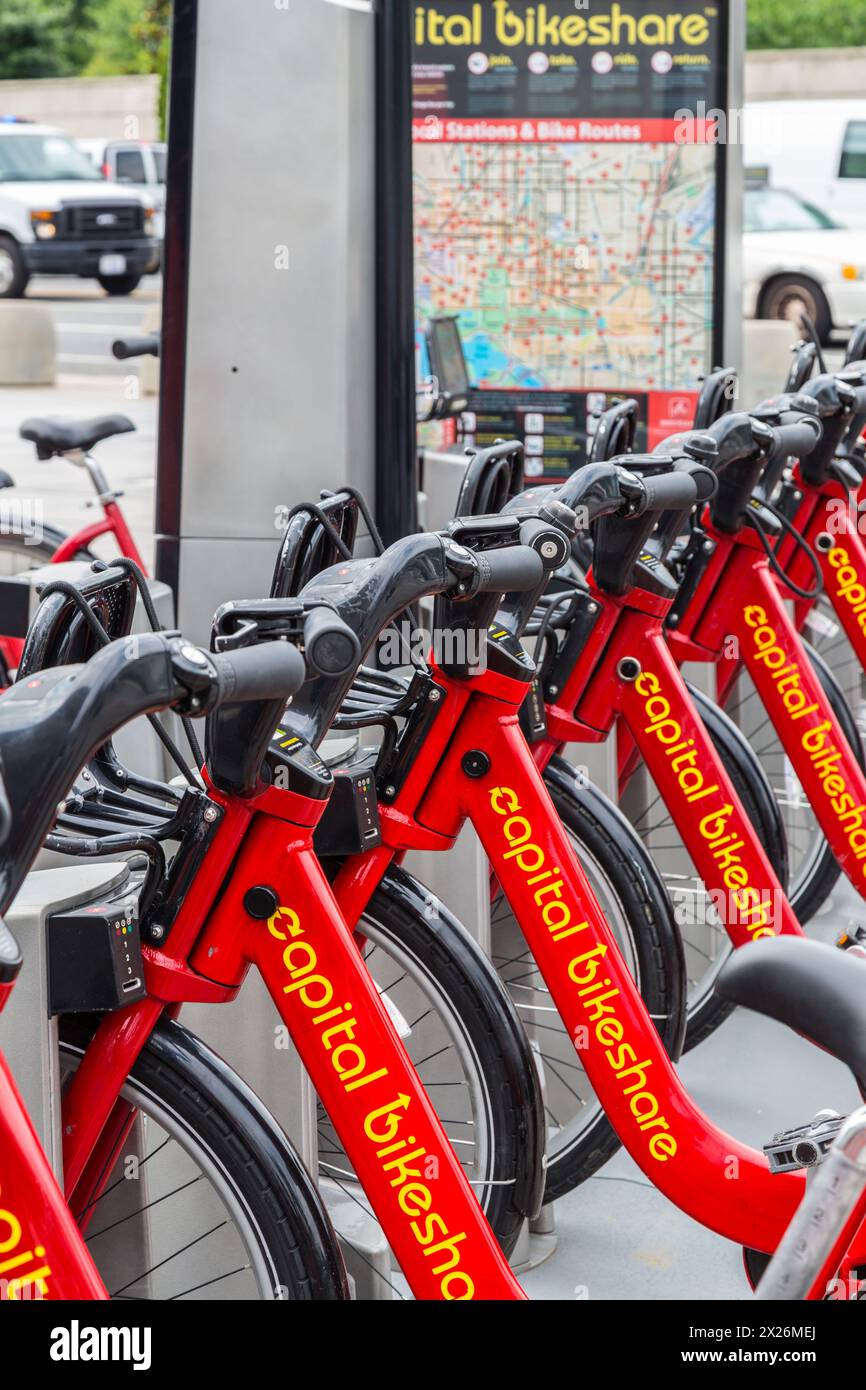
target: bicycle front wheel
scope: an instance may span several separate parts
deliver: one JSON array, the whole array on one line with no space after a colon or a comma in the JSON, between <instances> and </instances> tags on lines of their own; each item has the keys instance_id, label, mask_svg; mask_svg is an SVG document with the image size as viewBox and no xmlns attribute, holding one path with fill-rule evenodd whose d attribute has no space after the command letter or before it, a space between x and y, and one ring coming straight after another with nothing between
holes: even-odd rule
<instances>
[{"instance_id":1,"label":"bicycle front wheel","mask_svg":"<svg viewBox=\"0 0 866 1390\"><path fill-rule=\"evenodd\" d=\"M0 577L7 577L49 564L53 561L55 553L67 538L65 534L49 526L41 525L32 529L25 529L12 525L0 531ZM80 549L74 557L79 560L92 560L98 557L88 549Z\"/></svg>"},{"instance_id":2,"label":"bicycle front wheel","mask_svg":"<svg viewBox=\"0 0 866 1390\"><path fill-rule=\"evenodd\" d=\"M163 1020L155 1029L123 1088L121 1102L136 1113L130 1128L122 1131L106 1180L85 1210L74 1212L111 1298L126 1300L341 1300L349 1297L346 1278L337 1240L315 1187L284 1135L253 1092L206 1046L175 1021ZM67 1079L76 1069L94 1029L84 1017L62 1020L61 1064Z\"/></svg>"}]
</instances>

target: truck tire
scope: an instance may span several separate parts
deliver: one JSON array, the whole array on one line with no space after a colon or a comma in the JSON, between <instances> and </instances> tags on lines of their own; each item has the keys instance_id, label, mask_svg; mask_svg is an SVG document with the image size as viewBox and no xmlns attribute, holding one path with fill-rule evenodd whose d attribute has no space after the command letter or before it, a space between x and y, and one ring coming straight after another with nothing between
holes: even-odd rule
<instances>
[{"instance_id":1,"label":"truck tire","mask_svg":"<svg viewBox=\"0 0 866 1390\"><path fill-rule=\"evenodd\" d=\"M13 237L0 233L0 298L5 299L19 298L23 295L29 281L30 276L23 259L20 247Z\"/></svg>"},{"instance_id":2,"label":"truck tire","mask_svg":"<svg viewBox=\"0 0 866 1390\"><path fill-rule=\"evenodd\" d=\"M124 274L126 275L98 276L97 278L100 285L106 293L112 296L130 295L138 286L142 278L141 274Z\"/></svg>"}]
</instances>

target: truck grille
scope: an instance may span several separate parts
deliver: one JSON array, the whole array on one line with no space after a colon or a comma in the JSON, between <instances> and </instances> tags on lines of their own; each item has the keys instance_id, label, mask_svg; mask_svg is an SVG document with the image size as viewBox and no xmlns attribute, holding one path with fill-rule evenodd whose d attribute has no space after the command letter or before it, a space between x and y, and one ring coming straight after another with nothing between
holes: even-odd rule
<instances>
[{"instance_id":1,"label":"truck grille","mask_svg":"<svg viewBox=\"0 0 866 1390\"><path fill-rule=\"evenodd\" d=\"M143 231L144 209L140 203L131 203L101 204L65 204L64 234L68 236L94 238L115 238L119 236L141 235Z\"/></svg>"}]
</instances>

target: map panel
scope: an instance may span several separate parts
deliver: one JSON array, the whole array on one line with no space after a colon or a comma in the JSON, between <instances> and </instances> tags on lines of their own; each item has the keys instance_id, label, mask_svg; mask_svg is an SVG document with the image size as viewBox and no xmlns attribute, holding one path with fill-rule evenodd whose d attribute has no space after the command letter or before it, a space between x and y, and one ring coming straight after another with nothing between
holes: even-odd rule
<instances>
[{"instance_id":1,"label":"map panel","mask_svg":"<svg viewBox=\"0 0 866 1390\"><path fill-rule=\"evenodd\" d=\"M711 357L716 148L710 145L569 143L513 145L416 143L414 157L418 320L437 312L457 312L472 381L478 388L535 390L628 388L681 389L694 381Z\"/></svg>"}]
</instances>

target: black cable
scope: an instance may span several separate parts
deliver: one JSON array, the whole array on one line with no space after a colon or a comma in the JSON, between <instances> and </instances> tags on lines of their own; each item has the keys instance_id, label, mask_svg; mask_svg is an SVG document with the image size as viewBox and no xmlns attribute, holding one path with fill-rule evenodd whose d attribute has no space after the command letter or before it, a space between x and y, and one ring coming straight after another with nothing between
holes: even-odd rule
<instances>
[{"instance_id":1,"label":"black cable","mask_svg":"<svg viewBox=\"0 0 866 1390\"><path fill-rule=\"evenodd\" d=\"M381 556L385 549L384 542L378 529L366 500L360 490L350 485L344 485L334 494L328 494L328 496L344 494L353 499L358 507L374 546L377 556Z\"/></svg>"},{"instance_id":2,"label":"black cable","mask_svg":"<svg viewBox=\"0 0 866 1390\"><path fill-rule=\"evenodd\" d=\"M86 597L73 585L63 580L53 580L40 591L40 598L43 599L54 593L59 593L70 599L85 619L101 646L107 645L111 640L104 627L93 611ZM161 724L156 715L151 713L145 716L180 771L190 785L197 785L195 778L174 741Z\"/></svg>"},{"instance_id":3,"label":"black cable","mask_svg":"<svg viewBox=\"0 0 866 1390\"><path fill-rule=\"evenodd\" d=\"M149 589L147 578L137 564L127 557L121 557L109 563L112 568L120 569L130 574L137 587L151 630L155 632L165 631L164 625L159 620ZM196 765L200 770L204 765L204 755L194 730L191 719L187 716L179 716L185 734Z\"/></svg>"},{"instance_id":4,"label":"black cable","mask_svg":"<svg viewBox=\"0 0 866 1390\"><path fill-rule=\"evenodd\" d=\"M783 513L773 505L765 502L763 505L771 512L809 558L816 576L816 586L814 590L806 590L793 582L781 566L765 529L756 512L749 512L750 518L756 529L773 571L784 585L796 596L804 600L813 601L819 597L824 587L822 574L818 558L803 536Z\"/></svg>"}]
</instances>

